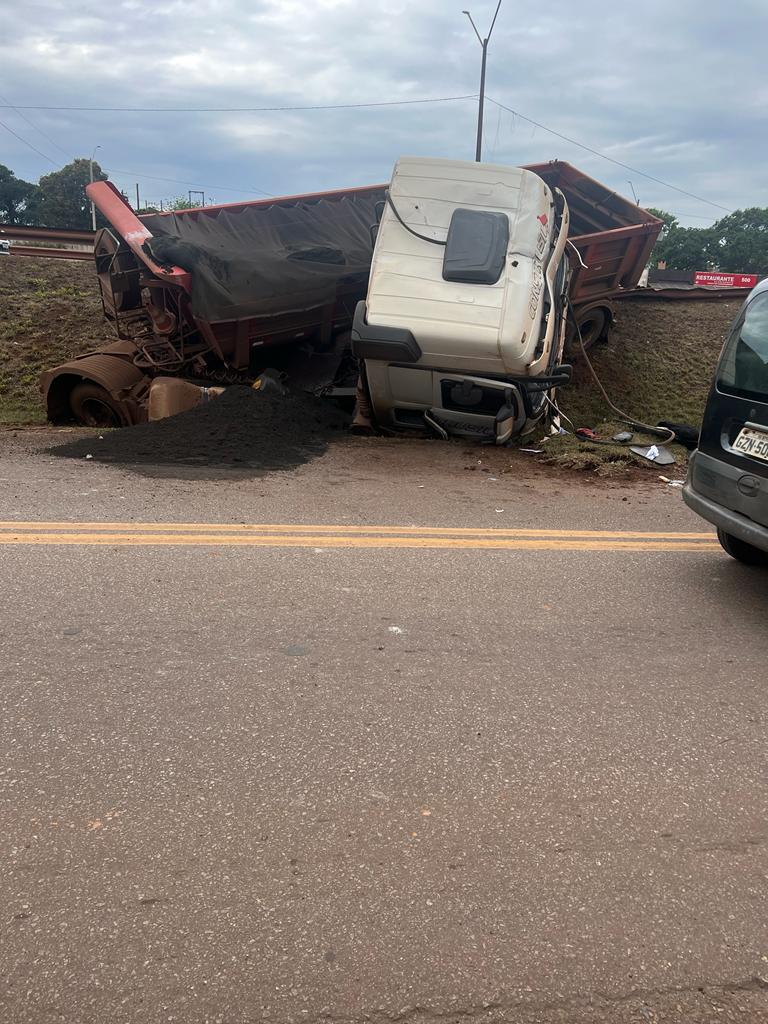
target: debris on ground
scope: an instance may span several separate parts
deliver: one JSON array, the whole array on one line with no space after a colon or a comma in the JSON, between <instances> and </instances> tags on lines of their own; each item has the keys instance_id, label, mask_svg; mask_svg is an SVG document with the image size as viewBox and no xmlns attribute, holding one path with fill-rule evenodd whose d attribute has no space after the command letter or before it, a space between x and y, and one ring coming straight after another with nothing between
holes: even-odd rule
<instances>
[{"instance_id":1,"label":"debris on ground","mask_svg":"<svg viewBox=\"0 0 768 1024\"><path fill-rule=\"evenodd\" d=\"M689 450L693 450L697 447L700 427L689 424L675 423L668 421L660 421L657 425L662 428L672 431L675 435L677 442L681 444Z\"/></svg>"},{"instance_id":2,"label":"debris on ground","mask_svg":"<svg viewBox=\"0 0 768 1024\"><path fill-rule=\"evenodd\" d=\"M673 453L666 446L655 444L648 446L634 445L630 446L630 451L642 458L650 462L661 465L671 465L675 463L676 459Z\"/></svg>"},{"instance_id":3,"label":"debris on ground","mask_svg":"<svg viewBox=\"0 0 768 1024\"><path fill-rule=\"evenodd\" d=\"M591 428L581 427L576 430L575 435L578 438L582 440L593 441L597 441L601 440L600 435Z\"/></svg>"},{"instance_id":4,"label":"debris on ground","mask_svg":"<svg viewBox=\"0 0 768 1024\"><path fill-rule=\"evenodd\" d=\"M574 435L553 436L542 441L545 451L543 463L559 468L593 473L600 477L611 478L627 477L643 473L653 466L632 453L631 447L627 442L614 440L615 435L623 433L619 430L620 424L615 421L596 423L596 431L601 437L597 440L580 439ZM666 446L674 456L681 472L687 468L688 452L682 445L675 443ZM644 446L645 450L658 443L659 438L636 430L630 439L638 446Z\"/></svg>"},{"instance_id":5,"label":"debris on ground","mask_svg":"<svg viewBox=\"0 0 768 1024\"><path fill-rule=\"evenodd\" d=\"M103 433L103 441L88 437L50 449L52 455L80 459L89 455L96 461L135 467L150 466L213 472L239 470L254 473L292 469L322 454L333 439L343 436L349 417L330 403L303 393L282 393L268 389L257 391L245 386L232 386L214 401L165 419Z\"/></svg>"}]
</instances>

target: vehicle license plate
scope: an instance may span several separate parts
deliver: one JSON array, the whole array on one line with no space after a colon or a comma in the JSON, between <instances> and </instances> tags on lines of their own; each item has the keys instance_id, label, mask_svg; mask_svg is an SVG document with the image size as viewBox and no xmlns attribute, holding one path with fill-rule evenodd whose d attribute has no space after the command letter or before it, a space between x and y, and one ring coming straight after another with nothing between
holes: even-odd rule
<instances>
[{"instance_id":1,"label":"vehicle license plate","mask_svg":"<svg viewBox=\"0 0 768 1024\"><path fill-rule=\"evenodd\" d=\"M745 426L740 432L735 441L733 447L738 452L743 453L768 462L768 434Z\"/></svg>"}]
</instances>

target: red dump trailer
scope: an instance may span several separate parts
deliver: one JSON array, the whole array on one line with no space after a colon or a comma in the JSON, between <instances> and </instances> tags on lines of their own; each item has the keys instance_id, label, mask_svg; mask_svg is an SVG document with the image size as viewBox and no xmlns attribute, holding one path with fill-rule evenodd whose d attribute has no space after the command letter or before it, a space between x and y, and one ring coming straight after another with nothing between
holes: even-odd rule
<instances>
[{"instance_id":1,"label":"red dump trailer","mask_svg":"<svg viewBox=\"0 0 768 1024\"><path fill-rule=\"evenodd\" d=\"M98 426L127 425L145 420L149 387L154 376L169 375L216 384L247 383L287 351L330 354L343 351L357 302L365 297L373 245L373 233L387 189L379 185L139 216L110 182L95 182L86 191L110 226L96 233L94 256L105 316L117 339L43 374L41 385L52 421L75 420ZM606 333L612 320L610 299L636 285L663 224L657 219L566 163L552 162L530 167L564 193L571 210L571 239L587 269L576 265L570 296L587 345Z\"/></svg>"}]
</instances>

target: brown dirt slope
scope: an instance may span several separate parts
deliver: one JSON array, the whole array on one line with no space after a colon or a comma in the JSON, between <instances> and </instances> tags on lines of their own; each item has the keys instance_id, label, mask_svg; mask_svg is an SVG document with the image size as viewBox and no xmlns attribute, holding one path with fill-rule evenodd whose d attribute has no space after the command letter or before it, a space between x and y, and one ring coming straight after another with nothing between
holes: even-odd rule
<instances>
[{"instance_id":1,"label":"brown dirt slope","mask_svg":"<svg viewBox=\"0 0 768 1024\"><path fill-rule=\"evenodd\" d=\"M724 337L743 300L737 297L732 301L626 301L617 303L617 322L607 343L594 346L590 357L604 387L614 404L632 417L654 425L660 420L700 425L706 399ZM583 360L575 359L573 384L559 393L559 405L577 426L594 427L601 422L615 419L615 415L605 403Z\"/></svg>"},{"instance_id":2,"label":"brown dirt slope","mask_svg":"<svg viewBox=\"0 0 768 1024\"><path fill-rule=\"evenodd\" d=\"M104 323L94 268L91 262L28 257L1 256L0 261L0 425L44 423L46 417L38 389L38 379L41 372L93 347L97 343L110 336L108 326Z\"/></svg>"}]
</instances>

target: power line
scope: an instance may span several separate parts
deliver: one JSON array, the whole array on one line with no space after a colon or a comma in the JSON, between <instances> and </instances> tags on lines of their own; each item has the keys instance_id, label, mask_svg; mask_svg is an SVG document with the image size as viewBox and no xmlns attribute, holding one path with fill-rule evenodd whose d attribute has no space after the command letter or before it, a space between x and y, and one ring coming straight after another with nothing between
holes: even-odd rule
<instances>
[{"instance_id":1,"label":"power line","mask_svg":"<svg viewBox=\"0 0 768 1024\"><path fill-rule=\"evenodd\" d=\"M645 178L697 201L714 207L728 213L732 212L729 208L689 192L615 159L597 150L560 133L489 97L489 101L514 115L519 117L531 124L546 131L550 134L605 160L641 176Z\"/></svg>"},{"instance_id":2,"label":"power line","mask_svg":"<svg viewBox=\"0 0 768 1024\"><path fill-rule=\"evenodd\" d=\"M103 168L103 170L111 173L125 175L136 178L170 183L202 188L208 191L226 191L239 193L247 195L260 194L270 198L274 195L259 188L245 189L228 186L213 185L192 181L149 175L144 173L113 168Z\"/></svg>"},{"instance_id":3,"label":"power line","mask_svg":"<svg viewBox=\"0 0 768 1024\"><path fill-rule=\"evenodd\" d=\"M15 131L2 121L0 121L0 126L6 130L25 145L49 162L55 166L58 166L58 163L44 153L26 140Z\"/></svg>"},{"instance_id":4,"label":"power line","mask_svg":"<svg viewBox=\"0 0 768 1024\"><path fill-rule=\"evenodd\" d=\"M409 100L318 105L298 105L255 107L208 107L202 108L180 107L125 107L79 106L25 105L12 109L74 112L100 112L123 113L133 112L150 113L246 113L291 112L388 107L424 104L443 103L477 98L476 94ZM0 109L11 105L0 103Z\"/></svg>"},{"instance_id":5,"label":"power line","mask_svg":"<svg viewBox=\"0 0 768 1024\"><path fill-rule=\"evenodd\" d=\"M69 160L69 154L65 151L52 139L28 118L21 110L14 106L4 97L0 94L0 100L2 104L12 110L40 135Z\"/></svg>"},{"instance_id":6,"label":"power line","mask_svg":"<svg viewBox=\"0 0 768 1024\"><path fill-rule=\"evenodd\" d=\"M242 189L229 186L213 185L208 185L187 180L148 175L141 172L130 171L112 168L111 172L136 178L184 185L203 188L213 191L226 191L249 195L259 194L271 198L273 194L259 188L247 189ZM58 163L30 143L4 122L0 120L0 126L6 130L25 145L49 162L58 167Z\"/></svg>"}]
</instances>

